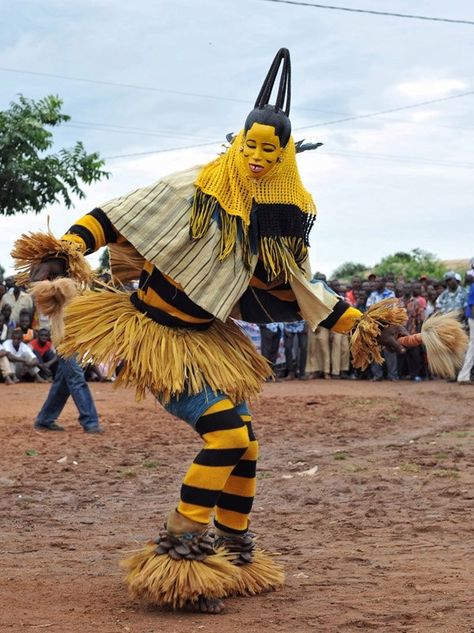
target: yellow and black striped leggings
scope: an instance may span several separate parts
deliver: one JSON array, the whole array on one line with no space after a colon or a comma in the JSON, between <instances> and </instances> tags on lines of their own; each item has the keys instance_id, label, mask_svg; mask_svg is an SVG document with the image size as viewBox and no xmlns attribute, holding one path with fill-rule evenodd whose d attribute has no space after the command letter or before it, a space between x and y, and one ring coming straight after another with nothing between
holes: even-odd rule
<instances>
[{"instance_id":1,"label":"yellow and black striped leggings","mask_svg":"<svg viewBox=\"0 0 474 633\"><path fill-rule=\"evenodd\" d=\"M189 519L204 524L208 523L215 508L215 526L230 533L242 534L247 530L256 487L256 464L258 456L258 444L253 433L250 415L239 415L231 401L226 399L214 404L200 417L195 428L204 440L204 446L194 460L185 476L182 486L180 500L177 508L180 513Z\"/></svg>"}]
</instances>

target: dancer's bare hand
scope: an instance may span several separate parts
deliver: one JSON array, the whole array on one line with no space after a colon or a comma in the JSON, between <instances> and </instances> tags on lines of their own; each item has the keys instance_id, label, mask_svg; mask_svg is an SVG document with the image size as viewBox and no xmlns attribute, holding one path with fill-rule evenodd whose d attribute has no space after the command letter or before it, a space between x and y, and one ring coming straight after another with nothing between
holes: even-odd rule
<instances>
[{"instance_id":1,"label":"dancer's bare hand","mask_svg":"<svg viewBox=\"0 0 474 633\"><path fill-rule=\"evenodd\" d=\"M408 332L404 326L396 325L391 325L385 327L382 331L380 338L381 345L389 351L398 353L402 354L406 352L406 350L397 340L399 337L408 335Z\"/></svg>"},{"instance_id":2,"label":"dancer's bare hand","mask_svg":"<svg viewBox=\"0 0 474 633\"><path fill-rule=\"evenodd\" d=\"M30 274L30 281L33 282L57 279L55 278L65 276L66 270L66 266L64 260L57 258L53 258L32 267Z\"/></svg>"}]
</instances>

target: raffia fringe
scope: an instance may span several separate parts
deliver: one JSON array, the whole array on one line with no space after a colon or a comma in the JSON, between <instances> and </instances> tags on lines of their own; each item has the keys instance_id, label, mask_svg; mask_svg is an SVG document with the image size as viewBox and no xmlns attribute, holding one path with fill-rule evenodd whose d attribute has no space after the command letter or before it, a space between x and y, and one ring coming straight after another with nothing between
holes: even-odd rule
<instances>
[{"instance_id":1,"label":"raffia fringe","mask_svg":"<svg viewBox=\"0 0 474 633\"><path fill-rule=\"evenodd\" d=\"M286 283L295 264L303 271L303 264L307 257L307 249L302 238L278 237L262 237L259 243L259 254L266 270L273 280L281 276Z\"/></svg>"},{"instance_id":2,"label":"raffia fringe","mask_svg":"<svg viewBox=\"0 0 474 633\"><path fill-rule=\"evenodd\" d=\"M269 555L262 550L256 549L253 555L253 560L249 563L235 567L239 574L235 578L235 582L232 588L233 595L255 595L263 592L275 590L279 588L283 585L285 577L283 567L278 563Z\"/></svg>"},{"instance_id":3,"label":"raffia fringe","mask_svg":"<svg viewBox=\"0 0 474 633\"><path fill-rule=\"evenodd\" d=\"M52 281L47 280L34 283L31 286L30 292L40 312L49 318L51 326L51 334L54 346L57 346L63 338L64 334L64 317L63 313L65 305L70 302L72 298L78 294L78 288L76 283L70 278L59 278Z\"/></svg>"},{"instance_id":4,"label":"raffia fringe","mask_svg":"<svg viewBox=\"0 0 474 633\"><path fill-rule=\"evenodd\" d=\"M353 366L364 370L373 362L381 364L383 361L379 340L382 328L388 325L404 325L407 320L407 314L405 310L397 299L390 298L382 301L370 307L361 317L351 338L351 352L353 360Z\"/></svg>"},{"instance_id":5,"label":"raffia fringe","mask_svg":"<svg viewBox=\"0 0 474 633\"><path fill-rule=\"evenodd\" d=\"M247 228L238 216L234 216L227 213L221 208L216 199L211 196L205 194L200 190L196 188L190 221L190 234L192 239L199 239L203 237L208 230L214 214L217 209L219 216L220 240L219 256L219 260L222 261L232 253L235 247L240 231L243 263L247 269L250 269L250 263L251 255Z\"/></svg>"},{"instance_id":6,"label":"raffia fringe","mask_svg":"<svg viewBox=\"0 0 474 633\"><path fill-rule=\"evenodd\" d=\"M67 275L83 285L90 285L94 279L94 273L82 254L79 245L68 241L60 241L50 233L44 233L36 232L22 235L15 243L11 255L15 262L15 266L18 272L16 276L17 283L21 285L28 283L32 267L52 258L60 258L65 261L67 269Z\"/></svg>"},{"instance_id":7,"label":"raffia fringe","mask_svg":"<svg viewBox=\"0 0 474 633\"><path fill-rule=\"evenodd\" d=\"M187 604L197 602L199 597L214 598L223 598L229 595L236 571L223 549L209 556L202 561L192 560L174 560L166 554L155 554L156 544L151 542L140 551L123 561L121 565L127 572L126 580L131 596L149 605L166 606L175 609L184 608Z\"/></svg>"},{"instance_id":8,"label":"raffia fringe","mask_svg":"<svg viewBox=\"0 0 474 633\"><path fill-rule=\"evenodd\" d=\"M422 340L426 348L429 368L432 374L440 377L449 378L455 378L463 363L466 350L468 343L468 337L457 317L457 312L450 312L445 314L435 314L428 318L424 323L421 330Z\"/></svg>"},{"instance_id":9,"label":"raffia fringe","mask_svg":"<svg viewBox=\"0 0 474 633\"><path fill-rule=\"evenodd\" d=\"M201 392L206 383L214 390L224 391L235 403L252 398L260 391L262 381L272 373L267 362L255 349L250 341L232 321L225 323L217 320L205 331L171 328L156 323L138 310L131 304L128 293L116 291L90 291L72 300L65 310L65 336L59 348L60 353L66 355L78 354L83 363L103 364L109 367L109 377L113 374L118 364L125 363L114 384L136 387L137 400L143 398L147 391L152 391L165 405L173 395L184 393L195 394Z\"/></svg>"}]
</instances>

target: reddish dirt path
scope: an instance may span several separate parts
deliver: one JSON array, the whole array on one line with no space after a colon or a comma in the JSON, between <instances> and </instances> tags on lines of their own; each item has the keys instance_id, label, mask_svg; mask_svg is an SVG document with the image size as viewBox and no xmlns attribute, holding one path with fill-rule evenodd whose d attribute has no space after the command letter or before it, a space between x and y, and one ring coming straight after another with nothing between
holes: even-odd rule
<instances>
[{"instance_id":1,"label":"reddish dirt path","mask_svg":"<svg viewBox=\"0 0 474 633\"><path fill-rule=\"evenodd\" d=\"M472 523L474 466L473 389L439 381L423 384L310 381L268 384L254 409L255 427L261 442L259 485L252 526L267 549L278 551L287 571L287 583L281 591L263 596L228 600L225 615L213 616L145 610L128 599L118 562L130 549L155 534L168 510L174 505L181 478L200 443L189 428L169 416L150 398L136 405L131 391L117 391L109 384L92 385L107 434L89 437L81 432L72 404L61 418L68 432L49 435L32 431L32 421L47 392L47 385L0 386L0 436L2 442L0 468L0 542L2 558L0 585L0 632L97 633L182 633L196 631L227 633L240 631L344 633L353 632L473 633L472 605L473 551ZM303 472L318 467L313 477Z\"/></svg>"}]
</instances>

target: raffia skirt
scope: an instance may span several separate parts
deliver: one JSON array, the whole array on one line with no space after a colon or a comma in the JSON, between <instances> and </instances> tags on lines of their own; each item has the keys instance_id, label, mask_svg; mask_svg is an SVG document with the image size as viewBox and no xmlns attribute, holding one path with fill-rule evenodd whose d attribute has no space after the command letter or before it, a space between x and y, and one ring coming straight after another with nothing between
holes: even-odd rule
<instances>
[{"instance_id":1,"label":"raffia skirt","mask_svg":"<svg viewBox=\"0 0 474 633\"><path fill-rule=\"evenodd\" d=\"M164 326L154 321L131 304L129 292L101 290L88 292L71 300L65 311L65 335L57 351L66 356L76 354L82 363L102 364L108 367L108 377L114 376L117 366L121 366L115 385L135 386L137 399L141 399L149 390L165 405L171 398L185 393L190 395L200 393L207 384L214 391L222 391L235 402L252 399L260 391L262 382L273 373L266 359L259 354L250 341L233 321L222 322L216 319L209 329L202 331Z\"/></svg>"}]
</instances>

